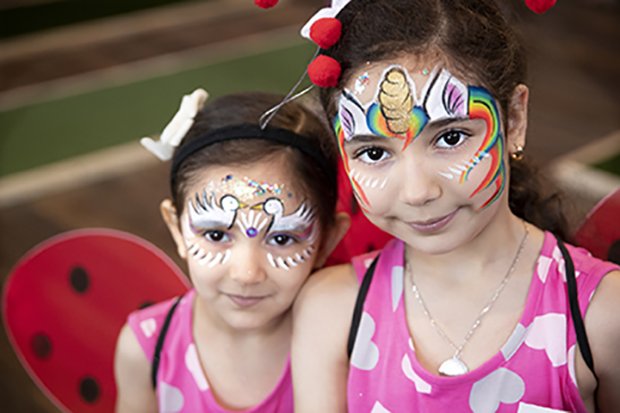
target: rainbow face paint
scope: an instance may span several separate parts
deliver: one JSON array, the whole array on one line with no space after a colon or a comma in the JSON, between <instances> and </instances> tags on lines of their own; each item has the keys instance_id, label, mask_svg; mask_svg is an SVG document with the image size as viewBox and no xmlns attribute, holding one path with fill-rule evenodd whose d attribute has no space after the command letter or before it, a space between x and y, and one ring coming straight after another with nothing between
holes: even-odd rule
<instances>
[{"instance_id":1,"label":"rainbow face paint","mask_svg":"<svg viewBox=\"0 0 620 413\"><path fill-rule=\"evenodd\" d=\"M439 173L443 177L450 180L456 179L461 185L467 181L473 169L485 159L490 159L489 170L470 196L471 198L494 185L495 189L489 198L482 204L481 209L491 204L497 200L505 188L506 175L505 162L503 158L504 146L504 140L500 128L499 112L495 101L486 89L479 87L469 86L469 92L468 110L470 119L480 119L484 121L486 130L483 140L472 157L462 162L458 163Z\"/></svg>"},{"instance_id":2,"label":"rainbow face paint","mask_svg":"<svg viewBox=\"0 0 620 413\"><path fill-rule=\"evenodd\" d=\"M350 91L345 89L340 97L338 113L334 122L334 126L345 168L351 179L352 185L364 208L370 205L362 184L356 178L351 176L349 160L344 151L344 144L357 135L371 135L402 140L404 151L429 122L450 118L466 118L467 87L446 70L437 71L435 68L418 95L414 83L405 68L398 66L390 66L384 71L373 100L364 106Z\"/></svg>"},{"instance_id":3,"label":"rainbow face paint","mask_svg":"<svg viewBox=\"0 0 620 413\"><path fill-rule=\"evenodd\" d=\"M345 168L350 178L356 194L365 209L370 207L367 191L383 189L387 178L368 174L351 167L349 159L344 149L345 144L356 136L371 136L401 140L403 152L415 140L429 123L446 120L461 121L471 119L483 119L487 131L482 142L472 157L438 172L444 178L462 183L466 182L473 168L485 159L490 158L490 169L483 180L469 196L473 197L495 184L495 190L489 199L483 203L482 208L494 202L501 194L505 185L505 167L502 155L504 144L500 129L499 114L496 102L485 88L474 86L468 86L444 69L433 69L419 93L407 70L400 66L389 66L384 70L376 87L376 93L372 99L364 104L348 90L343 91L339 101L338 114L333 122Z\"/></svg>"}]
</instances>

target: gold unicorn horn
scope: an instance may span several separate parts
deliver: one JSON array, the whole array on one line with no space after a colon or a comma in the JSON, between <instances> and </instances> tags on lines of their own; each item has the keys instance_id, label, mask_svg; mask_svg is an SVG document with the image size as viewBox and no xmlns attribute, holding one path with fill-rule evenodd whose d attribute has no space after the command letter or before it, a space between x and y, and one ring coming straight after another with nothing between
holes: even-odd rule
<instances>
[{"instance_id":1,"label":"gold unicorn horn","mask_svg":"<svg viewBox=\"0 0 620 413\"><path fill-rule=\"evenodd\" d=\"M380 85L380 90L378 98L381 111L387 122L388 129L392 132L398 134L405 134L409 128L409 117L414 105L414 101L411 92L407 78L403 70L395 67L389 70L385 75L383 80Z\"/></svg>"}]
</instances>

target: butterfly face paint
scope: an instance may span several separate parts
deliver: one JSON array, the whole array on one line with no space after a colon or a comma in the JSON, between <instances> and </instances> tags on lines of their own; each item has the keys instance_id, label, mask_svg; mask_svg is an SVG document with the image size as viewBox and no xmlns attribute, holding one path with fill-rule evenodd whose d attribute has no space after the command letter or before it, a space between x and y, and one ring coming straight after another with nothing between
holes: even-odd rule
<instances>
[{"instance_id":1,"label":"butterfly face paint","mask_svg":"<svg viewBox=\"0 0 620 413\"><path fill-rule=\"evenodd\" d=\"M500 196L505 186L505 167L502 155L504 143L500 130L499 114L496 102L485 88L468 86L444 69L435 69L427 76L419 94L407 70L400 66L389 66L383 72L377 84L375 95L365 103L345 89L340 97L338 111L334 124L341 154L355 192L364 210L371 207L368 193L382 190L388 185L389 177L385 172L366 167L352 167L350 158L344 149L345 145L358 137L371 136L401 141L401 151L405 151L427 126L440 121L482 119L486 127L484 139L475 152L466 159L435 171L448 180L458 180L461 184L467 181L473 168L487 158L491 160L489 170L482 181L469 196L473 197L488 188L494 186L493 194L483 202L481 208L488 206Z\"/></svg>"}]
</instances>

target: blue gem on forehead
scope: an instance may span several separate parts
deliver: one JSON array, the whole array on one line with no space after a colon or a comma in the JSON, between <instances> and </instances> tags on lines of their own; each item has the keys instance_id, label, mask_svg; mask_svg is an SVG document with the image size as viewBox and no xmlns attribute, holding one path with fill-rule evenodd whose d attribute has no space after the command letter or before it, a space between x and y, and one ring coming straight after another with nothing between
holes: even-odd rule
<instances>
[{"instance_id":1,"label":"blue gem on forehead","mask_svg":"<svg viewBox=\"0 0 620 413\"><path fill-rule=\"evenodd\" d=\"M252 227L246 230L246 234L249 238L253 238L257 236L258 232L256 228Z\"/></svg>"}]
</instances>

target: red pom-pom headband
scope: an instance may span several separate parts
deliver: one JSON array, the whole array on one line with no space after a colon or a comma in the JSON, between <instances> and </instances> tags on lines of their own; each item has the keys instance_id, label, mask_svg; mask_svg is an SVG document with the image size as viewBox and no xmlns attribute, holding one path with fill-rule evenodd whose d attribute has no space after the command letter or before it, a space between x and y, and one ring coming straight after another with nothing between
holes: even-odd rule
<instances>
[{"instance_id":1,"label":"red pom-pom headband","mask_svg":"<svg viewBox=\"0 0 620 413\"><path fill-rule=\"evenodd\" d=\"M302 36L314 42L321 49L328 49L338 42L342 33L342 24L337 18L338 13L352 0L332 0L331 6L319 10L304 26L301 31ZM342 71L340 63L333 58L317 53L317 55L308 66L307 72L309 78L314 85L324 88L337 86ZM526 5L534 12L540 14L544 13L556 4L556 0L525 0ZM279 0L254 0L257 5L264 8L273 7Z\"/></svg>"}]
</instances>

